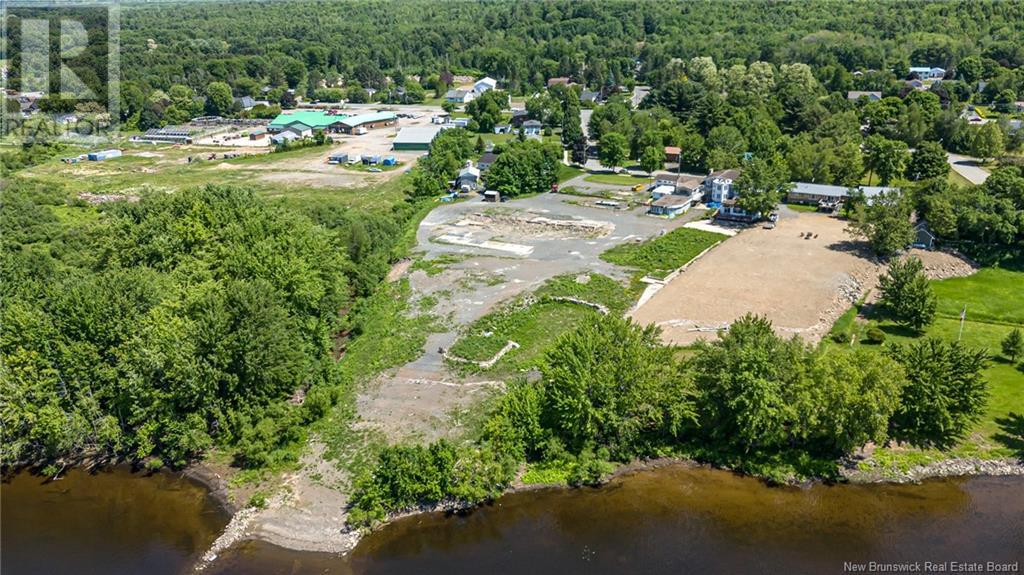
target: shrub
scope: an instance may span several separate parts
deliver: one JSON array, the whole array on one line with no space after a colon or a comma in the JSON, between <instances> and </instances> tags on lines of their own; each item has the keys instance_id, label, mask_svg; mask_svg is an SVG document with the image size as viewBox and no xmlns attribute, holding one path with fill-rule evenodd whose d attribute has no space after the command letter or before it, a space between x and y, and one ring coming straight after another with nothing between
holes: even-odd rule
<instances>
[{"instance_id":1,"label":"shrub","mask_svg":"<svg viewBox=\"0 0 1024 575\"><path fill-rule=\"evenodd\" d=\"M872 327L867 330L866 335L868 342L875 344L881 344L885 342L886 336L884 331L877 327Z\"/></svg>"}]
</instances>

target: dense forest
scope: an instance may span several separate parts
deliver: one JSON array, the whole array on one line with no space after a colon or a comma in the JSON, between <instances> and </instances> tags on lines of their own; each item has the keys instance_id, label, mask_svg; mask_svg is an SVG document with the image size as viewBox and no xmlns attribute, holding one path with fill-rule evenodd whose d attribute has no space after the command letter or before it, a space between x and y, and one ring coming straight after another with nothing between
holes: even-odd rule
<instances>
[{"instance_id":1,"label":"dense forest","mask_svg":"<svg viewBox=\"0 0 1024 575\"><path fill-rule=\"evenodd\" d=\"M338 92L355 101L365 101L367 88L385 91L390 85L403 85L423 98L423 88L442 95L456 74L491 75L513 94L532 94L553 77L569 77L595 90L638 82L660 87L678 76L677 64L698 56L710 57L723 68L762 62L775 66L798 63L810 64L818 80L849 84L851 89L874 90L903 79L910 66L936 66L959 71L956 79L974 83L985 72L1018 68L1024 61L1024 6L1019 2L954 2L876 3L821 1L795 3L735 2L425 2L334 2L300 0L279 2L217 2L126 4L121 11L121 94L124 119L144 127L177 122L203 111L230 113L230 103L219 96L225 87L236 96L250 95L289 105L291 93L326 99ZM20 77L19 19L38 15L30 10L11 12L8 28L12 81ZM104 50L98 48L77 58L73 68L82 77L105 78ZM1001 86L1023 92L1019 75L990 88L992 98ZM875 71L851 80L848 73Z\"/></svg>"},{"instance_id":2,"label":"dense forest","mask_svg":"<svg viewBox=\"0 0 1024 575\"><path fill-rule=\"evenodd\" d=\"M3 367L0 412L4 432L3 463L51 460L67 456L108 454L158 466L181 464L215 444L231 446L236 465L259 468L289 457L303 435L302 425L323 415L348 385L335 362L336 334L358 328L358 313L343 314L382 279L412 206L377 215L315 205L302 209L271 205L245 190L211 187L170 194L151 194L138 203L117 202L93 209L66 206L65 192L16 178L4 195L2 226ZM85 213L69 222L56 214Z\"/></svg>"}]
</instances>

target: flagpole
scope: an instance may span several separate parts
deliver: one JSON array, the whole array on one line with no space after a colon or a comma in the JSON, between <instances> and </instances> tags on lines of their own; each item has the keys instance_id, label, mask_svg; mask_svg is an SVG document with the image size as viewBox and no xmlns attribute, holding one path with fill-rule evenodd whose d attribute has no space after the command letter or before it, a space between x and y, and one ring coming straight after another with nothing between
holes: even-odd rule
<instances>
[{"instance_id":1,"label":"flagpole","mask_svg":"<svg viewBox=\"0 0 1024 575\"><path fill-rule=\"evenodd\" d=\"M966 305L965 305L960 315L960 325L958 338L958 342L961 340L963 331L964 323L966 315Z\"/></svg>"}]
</instances>

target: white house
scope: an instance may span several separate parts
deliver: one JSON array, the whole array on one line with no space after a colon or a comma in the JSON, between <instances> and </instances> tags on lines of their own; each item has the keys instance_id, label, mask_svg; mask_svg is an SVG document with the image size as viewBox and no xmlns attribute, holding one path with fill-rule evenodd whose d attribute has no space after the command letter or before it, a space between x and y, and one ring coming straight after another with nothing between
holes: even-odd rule
<instances>
[{"instance_id":1,"label":"white house","mask_svg":"<svg viewBox=\"0 0 1024 575\"><path fill-rule=\"evenodd\" d=\"M709 194L709 202L719 204L719 210L717 216L719 219L749 221L756 219L759 214L750 214L736 205L738 194L734 187L734 183L742 172L739 168L712 172L705 180L705 188Z\"/></svg>"},{"instance_id":2,"label":"white house","mask_svg":"<svg viewBox=\"0 0 1024 575\"><path fill-rule=\"evenodd\" d=\"M459 173L455 181L455 188L464 191L470 191L478 189L479 185L480 170L472 165L472 161L467 161L465 166Z\"/></svg>"},{"instance_id":3,"label":"white house","mask_svg":"<svg viewBox=\"0 0 1024 575\"><path fill-rule=\"evenodd\" d=\"M529 136L534 135L539 136L542 132L542 122L535 120L528 120L522 123L522 130L525 136Z\"/></svg>"},{"instance_id":4,"label":"white house","mask_svg":"<svg viewBox=\"0 0 1024 575\"><path fill-rule=\"evenodd\" d=\"M908 71L912 74L916 74L920 79L935 79L940 80L945 76L946 70L939 67L910 67Z\"/></svg>"},{"instance_id":5,"label":"white house","mask_svg":"<svg viewBox=\"0 0 1024 575\"><path fill-rule=\"evenodd\" d=\"M494 78L486 77L475 82L473 86L473 91L478 96L489 90L496 89L497 82Z\"/></svg>"},{"instance_id":6,"label":"white house","mask_svg":"<svg viewBox=\"0 0 1024 575\"><path fill-rule=\"evenodd\" d=\"M445 97L448 102L459 104L466 104L473 100L478 95L474 90L456 89L451 89L446 93Z\"/></svg>"}]
</instances>

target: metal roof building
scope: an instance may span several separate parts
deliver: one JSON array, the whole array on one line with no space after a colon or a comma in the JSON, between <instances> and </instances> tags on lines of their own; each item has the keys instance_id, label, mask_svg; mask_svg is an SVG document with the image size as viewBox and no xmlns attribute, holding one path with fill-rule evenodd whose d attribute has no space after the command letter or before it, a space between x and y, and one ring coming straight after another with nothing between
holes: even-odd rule
<instances>
[{"instance_id":1,"label":"metal roof building","mask_svg":"<svg viewBox=\"0 0 1024 575\"><path fill-rule=\"evenodd\" d=\"M432 141L444 128L438 125L430 125L432 126L412 127L405 127L400 130L392 143L392 148L397 151L406 150L428 150Z\"/></svg>"}]
</instances>

